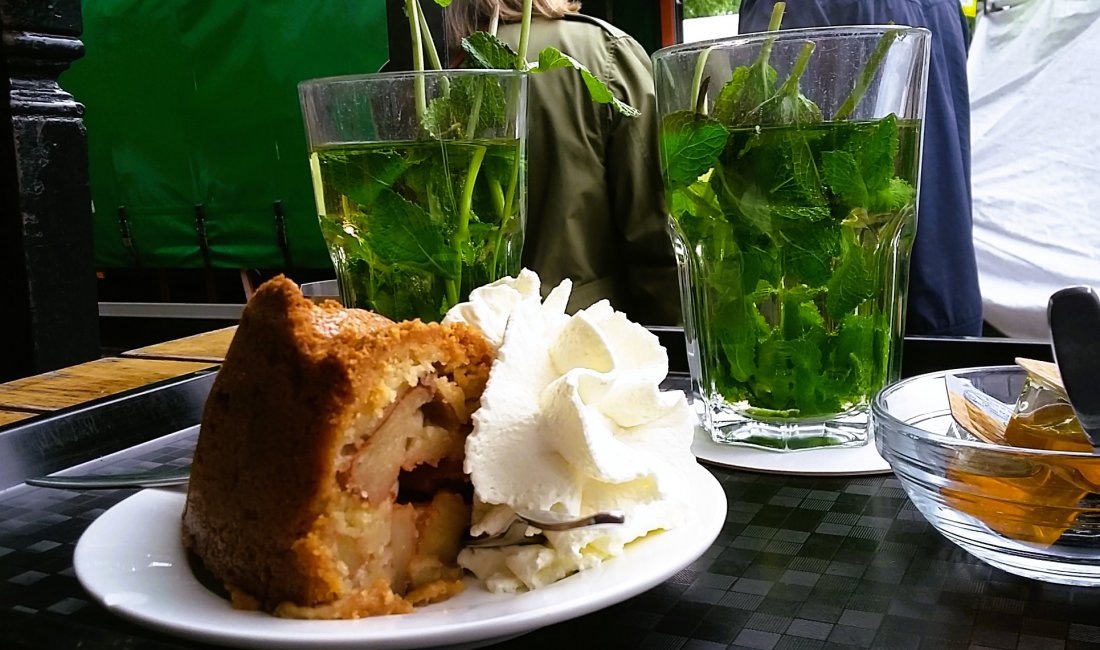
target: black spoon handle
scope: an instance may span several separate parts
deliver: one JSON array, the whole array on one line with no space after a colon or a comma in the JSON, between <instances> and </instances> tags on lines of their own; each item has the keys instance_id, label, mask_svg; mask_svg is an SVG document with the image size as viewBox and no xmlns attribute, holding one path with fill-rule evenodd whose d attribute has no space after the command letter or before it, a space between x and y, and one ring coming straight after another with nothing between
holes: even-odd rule
<instances>
[{"instance_id":1,"label":"black spoon handle","mask_svg":"<svg viewBox=\"0 0 1100 650\"><path fill-rule=\"evenodd\" d=\"M1051 296L1048 306L1048 321L1051 331L1054 356L1071 404L1086 434L1096 449L1100 450L1100 299L1095 290L1087 286L1074 286L1057 291Z\"/></svg>"}]
</instances>

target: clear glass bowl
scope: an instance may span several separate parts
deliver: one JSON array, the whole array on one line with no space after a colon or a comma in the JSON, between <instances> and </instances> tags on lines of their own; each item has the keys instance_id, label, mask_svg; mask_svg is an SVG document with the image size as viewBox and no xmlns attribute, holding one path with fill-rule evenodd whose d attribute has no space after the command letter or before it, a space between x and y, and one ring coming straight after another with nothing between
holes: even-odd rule
<instances>
[{"instance_id":1,"label":"clear glass bowl","mask_svg":"<svg viewBox=\"0 0 1100 650\"><path fill-rule=\"evenodd\" d=\"M913 503L932 525L946 537L981 560L1011 573L1049 582L1083 586L1100 586L1100 456L1082 452L1025 449L982 442L957 426L951 415L943 371L902 380L883 389L873 400L871 424L878 451L891 466ZM979 390L1010 405L1015 402L1026 381L1026 373L1016 365L953 370L949 373L971 381Z\"/></svg>"}]
</instances>

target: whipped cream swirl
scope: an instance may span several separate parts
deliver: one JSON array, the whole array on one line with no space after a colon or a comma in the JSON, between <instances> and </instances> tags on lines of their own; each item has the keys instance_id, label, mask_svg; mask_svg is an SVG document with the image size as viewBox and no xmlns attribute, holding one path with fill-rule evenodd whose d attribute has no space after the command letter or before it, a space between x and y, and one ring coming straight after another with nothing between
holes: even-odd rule
<instances>
[{"instance_id":1,"label":"whipped cream swirl","mask_svg":"<svg viewBox=\"0 0 1100 650\"><path fill-rule=\"evenodd\" d=\"M473 415L474 429L467 441L465 467L476 490L472 534L493 533L505 527L516 509L547 509L578 516L600 511L620 510L627 516L624 524L546 533L547 544L463 550L458 560L496 592L538 588L622 553L625 545L652 532L681 525L690 506L688 474L696 463L690 451L695 416L682 392L659 390L668 370L667 353L654 335L602 301L571 316L564 313L571 286L567 279L541 300L539 276L524 269L517 278L506 278L471 292L470 301L452 308L443 322L465 322L479 328L499 350L479 409Z\"/></svg>"}]
</instances>

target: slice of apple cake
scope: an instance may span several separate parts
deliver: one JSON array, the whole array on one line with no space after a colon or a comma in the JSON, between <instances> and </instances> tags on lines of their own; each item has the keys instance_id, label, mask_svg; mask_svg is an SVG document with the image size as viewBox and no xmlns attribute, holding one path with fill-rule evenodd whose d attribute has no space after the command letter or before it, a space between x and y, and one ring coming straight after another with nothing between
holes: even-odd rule
<instances>
[{"instance_id":1,"label":"slice of apple cake","mask_svg":"<svg viewBox=\"0 0 1100 650\"><path fill-rule=\"evenodd\" d=\"M307 300L293 282L280 276L263 284L248 303L205 406L183 518L183 542L211 574L225 585L236 607L264 609L281 616L305 618L349 618L411 611L413 606L446 599L463 588L456 557L469 522L469 485L462 471L465 439L492 363L493 351L479 332L467 326L392 321L371 312Z\"/></svg>"}]
</instances>

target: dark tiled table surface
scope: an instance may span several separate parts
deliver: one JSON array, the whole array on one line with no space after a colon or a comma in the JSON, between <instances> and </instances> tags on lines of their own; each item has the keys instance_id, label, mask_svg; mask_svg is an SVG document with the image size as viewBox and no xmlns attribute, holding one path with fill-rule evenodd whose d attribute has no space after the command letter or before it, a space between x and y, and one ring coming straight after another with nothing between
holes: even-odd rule
<instances>
[{"instance_id":1,"label":"dark tiled table surface","mask_svg":"<svg viewBox=\"0 0 1100 650\"><path fill-rule=\"evenodd\" d=\"M984 565L941 537L920 517L894 477L822 478L754 474L711 467L725 489L730 506L724 528L712 547L700 558L664 584L618 605L514 639L499 646L509 648L601 647L708 650L722 648L1100 648L1100 589L1071 588L1022 579ZM74 544L90 521L134 491L74 492L19 486L0 491L0 648L172 649L201 647L139 627L109 614L89 599L75 577L71 563ZM187 462L195 437L193 430L170 435L109 457L100 467L132 469Z\"/></svg>"}]
</instances>

